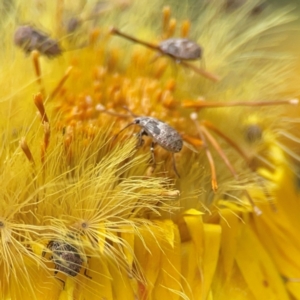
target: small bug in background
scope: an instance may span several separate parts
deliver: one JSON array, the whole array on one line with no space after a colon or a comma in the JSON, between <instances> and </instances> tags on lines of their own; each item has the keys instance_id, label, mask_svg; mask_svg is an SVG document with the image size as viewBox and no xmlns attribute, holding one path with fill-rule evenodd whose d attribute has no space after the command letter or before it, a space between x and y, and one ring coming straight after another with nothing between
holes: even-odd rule
<instances>
[{"instance_id":1,"label":"small bug in background","mask_svg":"<svg viewBox=\"0 0 300 300\"><path fill-rule=\"evenodd\" d=\"M217 76L193 65L185 61L190 61L197 60L202 58L203 51L202 47L195 42L189 39L185 38L172 38L164 40L157 45L152 44L138 39L130 35L126 34L122 32L116 28L112 27L110 30L111 34L117 35L122 37L135 43L143 45L153 50L156 50L159 54L168 56L175 60L176 62L180 62L182 65L191 69L197 73L211 80L216 82L221 79Z\"/></svg>"},{"instance_id":2,"label":"small bug in background","mask_svg":"<svg viewBox=\"0 0 300 300\"><path fill-rule=\"evenodd\" d=\"M245 138L248 143L253 143L257 142L261 140L263 135L263 131L261 127L257 124L249 124L249 125L245 127L244 132Z\"/></svg>"},{"instance_id":3,"label":"small bug in background","mask_svg":"<svg viewBox=\"0 0 300 300\"><path fill-rule=\"evenodd\" d=\"M26 54L28 54L34 50L38 51L49 58L52 58L61 55L62 50L58 42L45 33L29 25L22 25L17 28L14 34L14 41L15 45L23 49Z\"/></svg>"},{"instance_id":4,"label":"small bug in background","mask_svg":"<svg viewBox=\"0 0 300 300\"><path fill-rule=\"evenodd\" d=\"M156 144L157 144L172 154L173 168L176 174L180 179L180 176L177 170L175 162L174 154L180 152L183 146L183 142L182 138L178 132L174 128L167 124L155 118L151 117L144 117L146 116L139 117L131 112L127 107L124 107L135 118L132 123L129 124L121 130L118 133L115 138L124 130L133 125L137 125L141 127L141 131L137 134L138 140L137 147L141 147L144 143L143 136L148 136L153 139L150 148L153 165L153 168L155 168L156 164L154 153L154 148Z\"/></svg>"},{"instance_id":5,"label":"small bug in background","mask_svg":"<svg viewBox=\"0 0 300 300\"><path fill-rule=\"evenodd\" d=\"M158 46L162 53L170 56L177 60L181 61L182 60L197 60L202 58L202 53L203 51L201 47L196 43L186 38L171 38L161 42Z\"/></svg>"},{"instance_id":6,"label":"small bug in background","mask_svg":"<svg viewBox=\"0 0 300 300\"><path fill-rule=\"evenodd\" d=\"M53 262L55 266L55 270L54 275L57 275L58 272L60 272L73 277L77 276L81 269L84 261L80 255L76 247L65 241L61 240L52 240L48 243L47 248L52 251L52 255L49 259ZM84 274L87 278L92 278L86 274L87 270L86 268ZM42 256L45 256L46 252L44 250Z\"/></svg>"},{"instance_id":7,"label":"small bug in background","mask_svg":"<svg viewBox=\"0 0 300 300\"><path fill-rule=\"evenodd\" d=\"M110 31L113 34L118 35L127 39L133 42L141 44L147 47L157 51L163 55L167 55L173 58L178 61L185 60L194 60L201 59L202 55L202 48L195 42L186 38L172 38L164 40L157 45L152 44L135 38L135 37L129 35L122 32L116 28L112 27Z\"/></svg>"}]
</instances>

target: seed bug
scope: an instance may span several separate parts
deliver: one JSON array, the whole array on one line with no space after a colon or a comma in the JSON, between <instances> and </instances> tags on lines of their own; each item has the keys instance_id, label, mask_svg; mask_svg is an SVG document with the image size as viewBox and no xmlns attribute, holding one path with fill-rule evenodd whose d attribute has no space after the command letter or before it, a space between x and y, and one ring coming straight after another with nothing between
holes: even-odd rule
<instances>
[{"instance_id":1,"label":"seed bug","mask_svg":"<svg viewBox=\"0 0 300 300\"><path fill-rule=\"evenodd\" d=\"M180 177L178 172L176 168L174 153L180 152L183 146L183 141L180 135L174 128L167 124L155 118L151 117L137 117L134 115L132 115L136 117L133 121L133 122L129 124L120 131L117 136L124 130L133 125L138 125L143 129L137 134L138 140L137 147L143 146L144 141L142 136L148 136L152 138L152 141L150 150L154 169L156 164L154 154L154 148L156 144L157 144L166 150L172 153L173 168L177 176Z\"/></svg>"},{"instance_id":2,"label":"seed bug","mask_svg":"<svg viewBox=\"0 0 300 300\"><path fill-rule=\"evenodd\" d=\"M55 269L54 276L59 272L63 273L70 276L75 277L80 271L84 260L81 257L76 247L67 242L60 240L53 240L48 243L47 248L52 251L52 255L50 258L55 265ZM85 276L89 277L86 273L87 270L85 270ZM43 256L45 256L45 252L43 252Z\"/></svg>"},{"instance_id":3,"label":"seed bug","mask_svg":"<svg viewBox=\"0 0 300 300\"><path fill-rule=\"evenodd\" d=\"M185 61L201 59L203 51L202 47L195 42L186 38L172 38L165 40L161 42L157 45L146 42L138 39L130 35L124 33L117 29L118 28L111 28L111 33L122 37L127 39L131 41L145 46L149 48L158 52L162 55L166 55L179 62L184 66L189 68L199 74L204 76L209 79L215 81L220 81L219 77L202 69L190 64Z\"/></svg>"},{"instance_id":4,"label":"seed bug","mask_svg":"<svg viewBox=\"0 0 300 300\"><path fill-rule=\"evenodd\" d=\"M29 25L24 25L18 27L15 32L14 37L14 41L15 45L16 45L24 50L24 52L28 54L34 50L38 50L42 54L50 58L60 55L62 51L58 42L50 37L45 33Z\"/></svg>"},{"instance_id":5,"label":"seed bug","mask_svg":"<svg viewBox=\"0 0 300 300\"><path fill-rule=\"evenodd\" d=\"M196 60L201 58L202 54L202 48L196 43L188 39L184 38L171 38L161 42L158 47L164 55L165 54L169 55L177 60Z\"/></svg>"},{"instance_id":6,"label":"seed bug","mask_svg":"<svg viewBox=\"0 0 300 300\"><path fill-rule=\"evenodd\" d=\"M261 140L262 139L263 131L261 127L257 124L249 124L245 129L244 131L246 140L250 143L254 143Z\"/></svg>"}]
</instances>

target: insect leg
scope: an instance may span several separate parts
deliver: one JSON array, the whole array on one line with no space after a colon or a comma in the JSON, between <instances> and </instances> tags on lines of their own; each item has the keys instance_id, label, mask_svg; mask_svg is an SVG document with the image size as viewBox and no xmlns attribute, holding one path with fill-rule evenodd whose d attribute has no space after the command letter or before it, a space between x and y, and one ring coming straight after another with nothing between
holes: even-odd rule
<instances>
[{"instance_id":1,"label":"insect leg","mask_svg":"<svg viewBox=\"0 0 300 300\"><path fill-rule=\"evenodd\" d=\"M84 274L87 278L92 279L92 277L87 274L88 270L89 269L85 268Z\"/></svg>"},{"instance_id":2,"label":"insect leg","mask_svg":"<svg viewBox=\"0 0 300 300\"><path fill-rule=\"evenodd\" d=\"M140 40L130 35L126 34L122 32L116 28L112 27L110 30L110 33L116 35L120 36L126 39L135 43L137 43L145 46L151 49L161 52L160 48L156 45Z\"/></svg>"},{"instance_id":3,"label":"insect leg","mask_svg":"<svg viewBox=\"0 0 300 300\"><path fill-rule=\"evenodd\" d=\"M152 165L153 163L153 168L154 170L156 166L156 162L154 154L154 148L156 144L156 143L152 141L150 149L151 153Z\"/></svg>"},{"instance_id":4,"label":"insect leg","mask_svg":"<svg viewBox=\"0 0 300 300\"><path fill-rule=\"evenodd\" d=\"M51 248L53 244L53 243L54 242L50 241L47 246L48 249L52 249ZM42 255L42 257L45 257L47 251L43 250ZM52 260L52 256L48 259Z\"/></svg>"},{"instance_id":5,"label":"insect leg","mask_svg":"<svg viewBox=\"0 0 300 300\"><path fill-rule=\"evenodd\" d=\"M147 131L142 130L137 134L138 142L136 147L138 148L141 147L144 143L144 141L142 137L145 135L149 135L145 132Z\"/></svg>"},{"instance_id":6,"label":"insect leg","mask_svg":"<svg viewBox=\"0 0 300 300\"><path fill-rule=\"evenodd\" d=\"M57 277L54 277L61 282L62 282L62 286L63 284L62 288L64 291L65 287L65 281Z\"/></svg>"},{"instance_id":7,"label":"insect leg","mask_svg":"<svg viewBox=\"0 0 300 300\"><path fill-rule=\"evenodd\" d=\"M88 266L88 260L85 267L84 275L90 279L92 279L92 277L87 274L88 270L87 268ZM92 257L88 256L87 255L87 259L90 259Z\"/></svg>"},{"instance_id":8,"label":"insect leg","mask_svg":"<svg viewBox=\"0 0 300 300\"><path fill-rule=\"evenodd\" d=\"M172 162L174 171L176 174L179 179L180 177L180 176L176 167L175 158L174 153L172 153Z\"/></svg>"}]
</instances>

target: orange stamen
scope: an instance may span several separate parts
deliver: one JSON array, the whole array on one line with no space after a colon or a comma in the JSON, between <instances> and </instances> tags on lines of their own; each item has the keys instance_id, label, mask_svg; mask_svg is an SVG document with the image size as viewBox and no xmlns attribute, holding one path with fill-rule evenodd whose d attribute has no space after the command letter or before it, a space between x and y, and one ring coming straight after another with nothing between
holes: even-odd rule
<instances>
[{"instance_id":1,"label":"orange stamen","mask_svg":"<svg viewBox=\"0 0 300 300\"><path fill-rule=\"evenodd\" d=\"M218 153L230 171L237 181L238 177L237 173L232 165L224 152L217 141L216 140L208 131L205 127L200 125L201 126L199 126L204 135L208 138L209 141Z\"/></svg>"},{"instance_id":2,"label":"orange stamen","mask_svg":"<svg viewBox=\"0 0 300 300\"><path fill-rule=\"evenodd\" d=\"M298 99L291 99L289 100L284 100L264 101L244 101L224 102L213 102L199 101L195 101L187 100L183 102L182 106L186 108L191 108L200 109L204 108L221 107L245 106L254 106L252 107L260 106L264 106L285 105L297 105L299 101Z\"/></svg>"},{"instance_id":3,"label":"orange stamen","mask_svg":"<svg viewBox=\"0 0 300 300\"><path fill-rule=\"evenodd\" d=\"M40 91L43 96L47 95L46 94L45 89L42 83L41 70L39 56L40 56L38 51L37 50L33 50L31 54L32 56L34 67L35 72L37 79L37 81L40 86Z\"/></svg>"},{"instance_id":4,"label":"orange stamen","mask_svg":"<svg viewBox=\"0 0 300 300\"><path fill-rule=\"evenodd\" d=\"M64 84L69 77L73 67L71 65L66 71L64 75L60 80L57 85L54 89L50 94L49 98L48 99L50 100L54 98L55 98L55 97L61 89Z\"/></svg>"},{"instance_id":5,"label":"orange stamen","mask_svg":"<svg viewBox=\"0 0 300 300\"><path fill-rule=\"evenodd\" d=\"M42 118L42 122L44 125L45 121L47 123L49 123L48 117L47 117L44 106L43 101L43 97L41 93L39 93L34 96L34 102L39 111L40 114Z\"/></svg>"},{"instance_id":6,"label":"orange stamen","mask_svg":"<svg viewBox=\"0 0 300 300\"><path fill-rule=\"evenodd\" d=\"M34 165L35 163L31 152L25 139L25 137L24 137L20 140L19 144L22 150L26 156L30 163L32 163Z\"/></svg>"},{"instance_id":7,"label":"orange stamen","mask_svg":"<svg viewBox=\"0 0 300 300\"><path fill-rule=\"evenodd\" d=\"M189 20L186 20L182 23L181 28L181 37L183 38L187 38L189 35L191 24Z\"/></svg>"}]
</instances>

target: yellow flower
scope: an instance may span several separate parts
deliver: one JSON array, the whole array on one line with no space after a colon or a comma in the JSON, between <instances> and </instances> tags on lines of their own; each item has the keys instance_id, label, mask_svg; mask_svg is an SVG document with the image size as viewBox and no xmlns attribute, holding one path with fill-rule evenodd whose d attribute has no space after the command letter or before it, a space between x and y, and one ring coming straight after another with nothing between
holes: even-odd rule
<instances>
[{"instance_id":1,"label":"yellow flower","mask_svg":"<svg viewBox=\"0 0 300 300\"><path fill-rule=\"evenodd\" d=\"M0 154L1 198L0 223L0 238L1 299L183 299L299 299L299 277L295 260L298 255L297 220L297 191L292 190L294 180L281 153L289 150L279 132L288 128L271 120L290 113L283 104L295 104L298 93L292 55L277 46L294 17L286 7L278 10L271 7L255 15L257 1L248 1L237 10L228 11L224 2L212 1L193 6L183 5L162 8L160 2L120 1L101 3L94 1L25 1L15 0L0 23L3 45L0 58L3 68L0 78L3 87L0 92L2 144ZM145 137L145 144L137 150L135 137L131 139L133 128L118 134L132 119L134 114L161 119L180 133L186 146L174 158L181 178L176 175L171 153L157 146L154 152L156 168L149 161L151 136ZM202 61L177 63L176 58L165 55L157 45L165 39L179 36L191 39L200 44L203 51ZM25 43L16 38L12 44L15 30L21 24L28 24L30 40ZM220 101L228 104L240 100L253 107L204 108ZM121 32L151 44L151 49L116 36L112 32ZM269 101L279 105L258 110L252 102ZM286 255L284 246L288 247L291 256ZM289 201L282 201L288 192ZM275 200L273 204L269 202L271 195Z\"/></svg>"}]
</instances>

